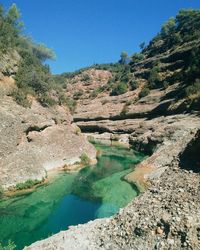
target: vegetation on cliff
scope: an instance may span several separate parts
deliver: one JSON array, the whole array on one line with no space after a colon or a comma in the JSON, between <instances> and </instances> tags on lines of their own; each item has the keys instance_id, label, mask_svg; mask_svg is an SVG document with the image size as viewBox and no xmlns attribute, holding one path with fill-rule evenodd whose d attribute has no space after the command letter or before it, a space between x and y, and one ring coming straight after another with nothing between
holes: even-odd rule
<instances>
[{"instance_id":1,"label":"vegetation on cliff","mask_svg":"<svg viewBox=\"0 0 200 250\"><path fill-rule=\"evenodd\" d=\"M152 39L147 47L142 50L142 53L146 59L154 57L155 59L149 72L146 77L148 88L152 89L155 88L167 87L169 83L170 84L177 82L181 82L182 88L177 98L185 98L194 102L200 101L200 87L199 83L200 73L200 46L199 42L200 36L200 10L194 10L190 9L188 10L182 10L177 14L176 18L170 18L162 27L160 32ZM161 77L162 72L166 71L166 69L162 69L162 63L166 63L163 58L162 61L156 60L161 54L165 55L175 52L171 59L168 59L167 63L174 63L178 60L182 62L182 66L180 71L175 74L170 78L166 80ZM139 61L132 60L131 63L133 68ZM189 48L191 49L186 50L182 47ZM174 67L174 71L176 70Z\"/></svg>"},{"instance_id":2,"label":"vegetation on cliff","mask_svg":"<svg viewBox=\"0 0 200 250\"><path fill-rule=\"evenodd\" d=\"M107 84L102 84L94 88L87 97L87 90L80 90L72 94L75 101L80 99L89 98L93 99L102 93L106 93L112 96L116 96L121 95L129 91L137 90L139 100L149 94L154 89L160 89L165 90L171 85L178 84L178 90L171 95L175 102L183 103L182 109L190 109L199 110L200 106L200 60L200 10L180 10L175 18L170 18L161 28L160 32L151 40L147 46L143 42L140 46L141 52L130 56L125 52L121 52L120 59L117 63L103 64L95 64L90 67L82 69L72 73L64 73L56 77L72 85L78 81L83 82L87 82L87 85L93 84L89 74L89 70L101 70L111 72L112 77L108 79Z\"/></svg>"},{"instance_id":3,"label":"vegetation on cliff","mask_svg":"<svg viewBox=\"0 0 200 250\"><path fill-rule=\"evenodd\" d=\"M111 95L120 95L138 88L142 86L138 97L141 98L149 94L151 89L165 89L176 83L179 84L179 91L172 96L177 100L185 101L185 107L189 107L191 109L199 109L200 103L200 66L200 11L191 9L187 10L181 10L175 18L171 18L162 26L160 31L150 42L146 47L144 43L140 44L141 52L139 53L135 53L130 57L126 52L122 52L118 63L95 65L91 66L92 69L110 71L112 74L112 78L108 81L107 85L102 86L94 91L91 95L92 99L96 97L102 92L106 92ZM73 78L77 75L83 74L85 70L90 68L86 68L81 70L77 71L72 74L61 74L68 82L73 82ZM80 98L84 97L84 93L75 95L76 101Z\"/></svg>"},{"instance_id":4,"label":"vegetation on cliff","mask_svg":"<svg viewBox=\"0 0 200 250\"><path fill-rule=\"evenodd\" d=\"M7 11L2 8L4 7L0 5L0 55L7 54L11 55L11 51L17 51L21 58L18 66L18 70L15 77L17 88L13 91L12 96L16 99L17 103L26 107L31 104L31 100L30 96L32 96L38 100L42 105L46 106L50 106L56 104L67 104L73 108L75 103L65 97L64 92L63 85L63 81L62 77L53 76L50 71L49 66L43 63L48 59L54 59L55 57L53 50L49 49L43 44L38 44L32 41L32 39L28 37L23 34L23 24L20 18L20 13L18 9L14 3Z\"/></svg>"},{"instance_id":5,"label":"vegetation on cliff","mask_svg":"<svg viewBox=\"0 0 200 250\"><path fill-rule=\"evenodd\" d=\"M23 34L22 30L23 25L20 19L20 13L15 4L13 4L8 11L3 10L2 5L0 8L0 53L7 53L11 50L16 50L19 54L21 58L17 73L15 77L17 88L12 94L17 102L24 106L29 106L31 101L32 97L36 98L43 106L50 106L56 104L67 104L73 112L76 105L76 101L84 96L83 91L77 91L71 100L66 94L67 83L72 82L76 76L82 74L83 78L82 81L87 82L91 80L89 75L82 73L90 68L100 70L106 70L111 72L113 76L108 82L107 85L101 86L93 91L90 95L91 98L96 98L100 92L107 92L111 95L120 95L140 87L141 80L145 80L145 84L140 91L139 98L149 94L151 89L166 88L175 83L181 83L181 87L179 92L176 97L177 100L184 99L187 104L192 108L198 108L200 101L200 66L200 11L191 9L187 10L181 10L175 18L171 18L162 26L160 31L150 42L146 47L144 43L140 44L141 52L128 56L127 52L122 52L118 63L104 64L96 64L90 67L82 69L72 73L65 73L58 75L52 75L49 68L45 63L45 59L52 59L56 56L53 51L42 44L37 44ZM142 73L138 74L138 69L142 70Z\"/></svg>"}]
</instances>

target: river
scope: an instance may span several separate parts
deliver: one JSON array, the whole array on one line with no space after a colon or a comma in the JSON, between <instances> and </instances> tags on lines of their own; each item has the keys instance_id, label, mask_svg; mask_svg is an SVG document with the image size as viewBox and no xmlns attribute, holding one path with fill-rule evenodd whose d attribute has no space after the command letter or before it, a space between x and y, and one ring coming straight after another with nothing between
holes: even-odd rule
<instances>
[{"instance_id":1,"label":"river","mask_svg":"<svg viewBox=\"0 0 200 250\"><path fill-rule=\"evenodd\" d=\"M81 223L85 223L96 218L108 217L113 215L121 208L127 205L138 193L137 188L129 184L123 180L123 176L130 172L132 167L143 159L144 156L134 151L127 148L95 145L97 149L101 151L101 154L96 165L86 167L77 173L69 173L63 172L54 177L53 181L36 189L32 192L27 194L9 198L0 202L0 242L6 245L8 240L12 240L17 246L17 250L21 250L25 246L63 230L67 230L70 225L76 225Z\"/></svg>"}]
</instances>

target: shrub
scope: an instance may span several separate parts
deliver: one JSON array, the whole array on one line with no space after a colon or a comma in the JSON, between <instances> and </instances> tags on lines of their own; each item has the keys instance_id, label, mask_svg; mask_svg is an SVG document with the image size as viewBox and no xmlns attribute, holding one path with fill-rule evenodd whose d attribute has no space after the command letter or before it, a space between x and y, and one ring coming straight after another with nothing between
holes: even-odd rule
<instances>
[{"instance_id":1,"label":"shrub","mask_svg":"<svg viewBox=\"0 0 200 250\"><path fill-rule=\"evenodd\" d=\"M64 93L60 93L58 98L59 104L60 105L66 105L67 103L67 98Z\"/></svg>"},{"instance_id":2,"label":"shrub","mask_svg":"<svg viewBox=\"0 0 200 250\"><path fill-rule=\"evenodd\" d=\"M90 163L90 159L86 153L84 153L80 156L81 162L83 165L89 165Z\"/></svg>"},{"instance_id":3,"label":"shrub","mask_svg":"<svg viewBox=\"0 0 200 250\"><path fill-rule=\"evenodd\" d=\"M121 75L120 80L120 81L125 82L125 83L130 81L131 75L125 72Z\"/></svg>"},{"instance_id":4,"label":"shrub","mask_svg":"<svg viewBox=\"0 0 200 250\"><path fill-rule=\"evenodd\" d=\"M56 104L56 100L55 100L51 97L49 97L51 96L47 93L40 95L39 100L40 102L44 107L53 106Z\"/></svg>"},{"instance_id":5,"label":"shrub","mask_svg":"<svg viewBox=\"0 0 200 250\"><path fill-rule=\"evenodd\" d=\"M134 90L138 88L139 86L139 84L134 80L132 80L129 84L129 85L132 91L133 90Z\"/></svg>"},{"instance_id":6,"label":"shrub","mask_svg":"<svg viewBox=\"0 0 200 250\"><path fill-rule=\"evenodd\" d=\"M134 53L131 58L131 64L134 64L139 62L144 59L144 55L141 53Z\"/></svg>"},{"instance_id":7,"label":"shrub","mask_svg":"<svg viewBox=\"0 0 200 250\"><path fill-rule=\"evenodd\" d=\"M4 190L2 186L0 186L0 198L2 198L4 194Z\"/></svg>"},{"instance_id":8,"label":"shrub","mask_svg":"<svg viewBox=\"0 0 200 250\"><path fill-rule=\"evenodd\" d=\"M27 98L27 94L25 94L22 90L18 89L16 90L14 90L11 94L11 95L18 104L24 107L30 107L31 105L30 100L29 102Z\"/></svg>"},{"instance_id":9,"label":"shrub","mask_svg":"<svg viewBox=\"0 0 200 250\"><path fill-rule=\"evenodd\" d=\"M111 93L111 97L112 96L120 95L126 93L128 89L126 84L123 82L119 82L121 83L117 83L117 84L113 89Z\"/></svg>"},{"instance_id":10,"label":"shrub","mask_svg":"<svg viewBox=\"0 0 200 250\"><path fill-rule=\"evenodd\" d=\"M160 87L160 83L161 79L159 74L160 70L161 69L157 66L154 66L151 70L149 74L148 80L150 88L152 89Z\"/></svg>"},{"instance_id":11,"label":"shrub","mask_svg":"<svg viewBox=\"0 0 200 250\"><path fill-rule=\"evenodd\" d=\"M140 98L144 97L148 95L150 91L148 87L144 87L139 94L139 98Z\"/></svg>"},{"instance_id":12,"label":"shrub","mask_svg":"<svg viewBox=\"0 0 200 250\"><path fill-rule=\"evenodd\" d=\"M82 77L81 81L86 81L86 82L90 80L91 79L89 75L88 74L84 74Z\"/></svg>"},{"instance_id":13,"label":"shrub","mask_svg":"<svg viewBox=\"0 0 200 250\"><path fill-rule=\"evenodd\" d=\"M71 113L75 113L74 112L76 108L77 102L75 100L68 98L66 98L66 104L71 112Z\"/></svg>"},{"instance_id":14,"label":"shrub","mask_svg":"<svg viewBox=\"0 0 200 250\"><path fill-rule=\"evenodd\" d=\"M73 98L77 100L78 99L82 96L84 92L82 91L84 90L80 90L76 92L75 92L73 96Z\"/></svg>"},{"instance_id":15,"label":"shrub","mask_svg":"<svg viewBox=\"0 0 200 250\"><path fill-rule=\"evenodd\" d=\"M98 94L103 92L106 88L106 86L101 86L91 92L90 97L94 98L98 96Z\"/></svg>"},{"instance_id":16,"label":"shrub","mask_svg":"<svg viewBox=\"0 0 200 250\"><path fill-rule=\"evenodd\" d=\"M165 81L163 83L163 88L166 89L169 87L169 82Z\"/></svg>"},{"instance_id":17,"label":"shrub","mask_svg":"<svg viewBox=\"0 0 200 250\"><path fill-rule=\"evenodd\" d=\"M93 90L90 94L91 99L92 98L96 98L98 94L97 90Z\"/></svg>"},{"instance_id":18,"label":"shrub","mask_svg":"<svg viewBox=\"0 0 200 250\"><path fill-rule=\"evenodd\" d=\"M25 182L16 184L16 189L19 190L28 189L42 182L38 180L32 180L30 179L26 181Z\"/></svg>"},{"instance_id":19,"label":"shrub","mask_svg":"<svg viewBox=\"0 0 200 250\"><path fill-rule=\"evenodd\" d=\"M195 99L200 97L200 79L196 79L195 83L189 86L185 89L185 94L188 99Z\"/></svg>"}]
</instances>

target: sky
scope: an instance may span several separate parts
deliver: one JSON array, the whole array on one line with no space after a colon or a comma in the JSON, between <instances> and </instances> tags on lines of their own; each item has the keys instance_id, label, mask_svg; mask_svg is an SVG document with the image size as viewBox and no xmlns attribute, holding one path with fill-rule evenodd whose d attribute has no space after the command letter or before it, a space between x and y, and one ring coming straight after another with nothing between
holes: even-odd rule
<instances>
[{"instance_id":1,"label":"sky","mask_svg":"<svg viewBox=\"0 0 200 250\"><path fill-rule=\"evenodd\" d=\"M176 15L179 10L187 8L200 9L200 0L13 0L1 0L0 2L4 7L8 8L12 3L16 3L22 14L22 19L25 24L24 33L32 37L34 41L46 44L46 46L53 49L56 54L56 60L48 62L53 73L58 73L69 72L98 63L109 63L118 61L122 51L126 51L130 55L139 51L139 45L143 42L148 43L152 37L158 33L162 24L170 17Z\"/></svg>"}]
</instances>

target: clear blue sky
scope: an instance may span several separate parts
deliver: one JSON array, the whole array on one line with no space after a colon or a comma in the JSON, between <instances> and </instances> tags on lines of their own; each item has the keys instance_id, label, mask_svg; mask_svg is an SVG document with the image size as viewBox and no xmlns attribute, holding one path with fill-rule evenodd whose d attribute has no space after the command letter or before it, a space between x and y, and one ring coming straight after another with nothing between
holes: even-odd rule
<instances>
[{"instance_id":1,"label":"clear blue sky","mask_svg":"<svg viewBox=\"0 0 200 250\"><path fill-rule=\"evenodd\" d=\"M178 11L183 8L189 8L200 9L200 0L14 0L2 0L1 2L6 8L15 2L21 11L23 20L25 24L25 33L33 37L35 41L44 43L49 47L55 50L57 57L55 61L49 63L53 73L58 73L75 70L96 63L103 63L116 62L119 58L121 51L127 51L130 55L139 50L138 45L145 40L146 44L160 29L161 25L171 16L175 16Z\"/></svg>"}]
</instances>

